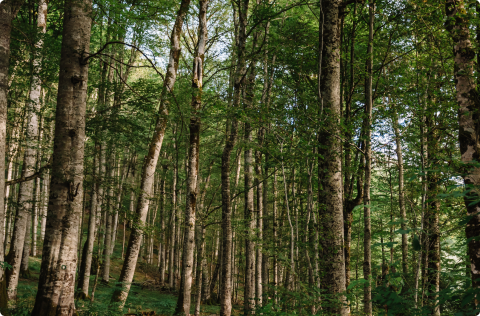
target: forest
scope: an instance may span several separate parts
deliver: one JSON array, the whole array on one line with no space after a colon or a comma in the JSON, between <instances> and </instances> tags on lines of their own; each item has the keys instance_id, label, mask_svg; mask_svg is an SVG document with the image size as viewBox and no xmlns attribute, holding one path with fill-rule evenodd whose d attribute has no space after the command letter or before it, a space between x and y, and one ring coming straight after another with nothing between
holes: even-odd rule
<instances>
[{"instance_id":1,"label":"forest","mask_svg":"<svg viewBox=\"0 0 480 316\"><path fill-rule=\"evenodd\" d=\"M480 0L0 0L0 316L186 315L366 315L471 316L480 314Z\"/></svg>"}]
</instances>

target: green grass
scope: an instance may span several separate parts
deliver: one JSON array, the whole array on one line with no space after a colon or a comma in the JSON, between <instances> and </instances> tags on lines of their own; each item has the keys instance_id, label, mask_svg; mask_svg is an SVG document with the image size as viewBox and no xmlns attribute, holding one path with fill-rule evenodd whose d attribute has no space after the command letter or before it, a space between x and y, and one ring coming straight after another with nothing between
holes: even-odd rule
<instances>
[{"instance_id":1,"label":"green grass","mask_svg":"<svg viewBox=\"0 0 480 316\"><path fill-rule=\"evenodd\" d=\"M116 280L110 280L112 285L103 285L99 280L93 304L89 301L76 301L76 305L80 316L104 316L123 315L130 310L130 313L135 313L154 310L159 315L172 315L176 304L177 297L175 293L161 292L157 290L147 289L143 289L137 285L132 285L123 312L109 310L109 303L114 289L113 285ZM31 272L31 279L20 279L18 289L18 299L16 308L12 310L12 315L19 316L28 316L33 308L39 278L41 259L39 258L30 257L29 265ZM122 267L123 261L114 253L111 263L111 277L118 279ZM142 282L146 280L151 280L155 277L145 273L139 263L134 278L134 282ZM214 306L202 305L202 315L219 314L219 306ZM93 285L95 276L91 276L90 285L90 292ZM194 308L192 299L192 313Z\"/></svg>"}]
</instances>

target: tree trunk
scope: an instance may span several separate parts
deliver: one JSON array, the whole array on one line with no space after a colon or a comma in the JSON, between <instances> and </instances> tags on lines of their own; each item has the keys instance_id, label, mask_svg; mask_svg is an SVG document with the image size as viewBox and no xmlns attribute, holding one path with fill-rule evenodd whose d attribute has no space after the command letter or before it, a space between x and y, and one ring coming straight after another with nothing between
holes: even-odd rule
<instances>
[{"instance_id":1,"label":"tree trunk","mask_svg":"<svg viewBox=\"0 0 480 316\"><path fill-rule=\"evenodd\" d=\"M256 222L255 217L256 213L255 208L253 183L254 185L253 164L252 133L252 126L251 122L248 118L244 124L244 141L245 145L244 154L244 181L245 199L244 203L245 237L245 280L244 305L245 315L249 315L253 314L258 297L255 289L262 287L258 284L257 275L260 279L262 274L256 275L255 271L257 267L256 260L255 246L256 246L255 238ZM249 117L249 112L253 110L254 91L255 87L256 65L257 61L255 55L250 62L249 72L245 86L244 95L244 109L247 117ZM255 50L259 34L255 31L252 43L252 51Z\"/></svg>"},{"instance_id":2,"label":"tree trunk","mask_svg":"<svg viewBox=\"0 0 480 316\"><path fill-rule=\"evenodd\" d=\"M119 280L120 287L116 289L112 297L112 302L119 303L119 308L123 308L132 282L142 239L143 231L142 226L144 225L148 210L149 200L151 196L155 170L163 141L168 117L168 108L167 93L172 92L174 87L180 54L180 36L184 18L188 10L190 0L182 0L171 35L171 46L169 62L160 100L159 115L156 124L154 134L150 143L149 150L144 163L138 200L136 212L138 223L132 227L125 260Z\"/></svg>"},{"instance_id":3,"label":"tree trunk","mask_svg":"<svg viewBox=\"0 0 480 316\"><path fill-rule=\"evenodd\" d=\"M42 197L42 202L41 206L42 210L41 213L40 234L40 239L43 244L44 240L46 227L46 222L48 206L48 195L50 183L50 172L47 172L44 177L42 189L43 190Z\"/></svg>"},{"instance_id":4,"label":"tree trunk","mask_svg":"<svg viewBox=\"0 0 480 316\"><path fill-rule=\"evenodd\" d=\"M439 222L440 202L437 196L439 193L439 174L434 170L429 170L427 174L428 192L427 202L425 216L425 228L427 236L426 241L428 244L426 248L428 252L425 267L426 272L425 275L424 289L427 295L427 299L426 303L430 309L431 315L436 316L440 316L440 307L437 303L438 295L440 288L440 233ZM438 162L437 158L439 137L437 132L438 128L434 121L435 116L430 109L426 119L429 169L435 169L434 167Z\"/></svg>"},{"instance_id":5,"label":"tree trunk","mask_svg":"<svg viewBox=\"0 0 480 316\"><path fill-rule=\"evenodd\" d=\"M168 274L169 278L169 287L172 291L175 287L174 264L175 251L176 243L176 195L177 190L176 188L176 184L178 172L178 167L175 161L173 169L172 188L172 209L170 221L171 222L170 227L171 227L170 238L170 243L169 248L170 246ZM175 143L173 148L177 149L176 148Z\"/></svg>"},{"instance_id":6,"label":"tree trunk","mask_svg":"<svg viewBox=\"0 0 480 316\"><path fill-rule=\"evenodd\" d=\"M399 198L400 215L402 219L401 227L402 231L402 271L405 276L408 274L408 235L409 234L405 233L407 220L406 213L404 186L404 172L403 157L401 140L400 135L398 114L395 111L393 122L395 135L397 159L399 176L399 186L398 190Z\"/></svg>"},{"instance_id":7,"label":"tree trunk","mask_svg":"<svg viewBox=\"0 0 480 316\"><path fill-rule=\"evenodd\" d=\"M98 195L103 194L103 187L101 188L98 180L95 180L94 187L91 197L91 203L87 239L84 246L83 251L81 264L79 272L79 278L77 288L79 291L78 297L81 299L87 299L89 296L89 283L93 252L94 245L96 234L96 219L98 215L97 209L99 209L98 200ZM101 176L100 171L100 166L102 159L102 155L100 145L97 143L95 147L94 162L92 177L95 179Z\"/></svg>"},{"instance_id":8,"label":"tree trunk","mask_svg":"<svg viewBox=\"0 0 480 316\"><path fill-rule=\"evenodd\" d=\"M160 211L161 221L160 244L161 248L159 252L160 261L159 265L160 279L160 286L164 287L165 283L166 259L166 245L165 222L166 213L165 208L165 185L166 181L167 167L164 167L164 175L162 178L160 185Z\"/></svg>"},{"instance_id":9,"label":"tree trunk","mask_svg":"<svg viewBox=\"0 0 480 316\"><path fill-rule=\"evenodd\" d=\"M372 90L373 44L375 8L374 1L369 1L369 36L367 52L366 70L365 95L366 99L365 106L365 118L364 122L365 138L365 171L364 194L364 258L363 269L364 279L368 281L364 286L364 313L367 315L372 315L372 292L372 286L370 281L371 275L371 204L371 199L370 195L372 166L371 167L372 160L371 139L372 135L371 131L372 117L372 105L373 101L372 94Z\"/></svg>"},{"instance_id":10,"label":"tree trunk","mask_svg":"<svg viewBox=\"0 0 480 316\"><path fill-rule=\"evenodd\" d=\"M32 314L41 316L46 315L71 315L75 314L74 295L77 254L79 218L82 210L85 127L86 97L88 73L88 63L83 62L89 51L91 24L91 1L73 1L67 0L65 4L62 47L57 103L55 136L49 204L48 209L46 235L44 243L39 285L34 308Z\"/></svg>"},{"instance_id":11,"label":"tree trunk","mask_svg":"<svg viewBox=\"0 0 480 316\"><path fill-rule=\"evenodd\" d=\"M18 205L18 209L15 219L15 225L12 237L12 241L7 261L12 267L7 273L8 294L9 300L15 300L18 282L19 273L21 273L21 268L22 254L26 255L23 264L24 271L28 270L28 258L30 249L31 225L32 218L31 214L32 206L32 199L34 196L34 181L20 182ZM36 160L38 143L38 133L39 129L38 114L40 110L40 93L41 89L38 74L34 72L31 79L30 100L26 109L27 123L25 139L26 147L24 151L24 155L22 173L22 177L26 177L32 175L36 170ZM37 25L41 28L45 27L45 9L41 4L39 7L42 17L39 17ZM33 64L38 67L41 61L35 58ZM1 204L3 205L3 196L0 196ZM5 191L0 187L1 194ZM0 221L3 224L3 215ZM4 157L1 163L4 164ZM4 172L1 177L4 179ZM0 142L4 143L0 138ZM4 171L4 167L0 169ZM3 209L0 213L3 213Z\"/></svg>"},{"instance_id":12,"label":"tree trunk","mask_svg":"<svg viewBox=\"0 0 480 316\"><path fill-rule=\"evenodd\" d=\"M26 225L24 240L24 244L21 262L20 267L20 276L23 278L27 278L27 280L30 276L29 269L29 259L31 247L31 243L32 219L32 215L29 211L27 220Z\"/></svg>"},{"instance_id":13,"label":"tree trunk","mask_svg":"<svg viewBox=\"0 0 480 316\"><path fill-rule=\"evenodd\" d=\"M34 68L31 82L30 95L30 100L32 104L36 105L36 109L40 108L41 83L38 74L41 69L41 65L42 59L40 55L43 45L43 36L46 32L46 18L48 6L46 0L39 0L37 15L37 27L40 33L40 38L35 45L35 56L33 62L33 66ZM38 200L40 188L40 178L36 178L36 186L34 204L33 232L32 233L33 237L32 254L35 258L36 254L37 228L38 211L39 209L38 204L39 204ZM36 165L39 166L40 159L40 151L41 131L38 137L38 148ZM39 129L41 130L41 124Z\"/></svg>"},{"instance_id":14,"label":"tree trunk","mask_svg":"<svg viewBox=\"0 0 480 316\"><path fill-rule=\"evenodd\" d=\"M284 185L284 192L285 206L287 214L287 218L290 229L290 248L289 254L290 266L287 271L286 278L286 286L287 290L294 291L293 285L293 281L295 276L295 258L294 254L295 236L294 228L291 217L289 203L288 191L284 165L284 159L282 151L283 151L283 143L281 144L282 164L281 162L282 169L282 173ZM294 183L292 181L292 192L293 190ZM292 173L293 177L294 175L293 171Z\"/></svg>"},{"instance_id":15,"label":"tree trunk","mask_svg":"<svg viewBox=\"0 0 480 316\"><path fill-rule=\"evenodd\" d=\"M230 183L230 164L231 154L235 145L238 133L238 121L235 117L227 121L226 140L224 149L222 155L221 178L222 204L222 249L224 258L231 258L232 254L232 226L231 222L232 216L231 210ZM244 0L240 3L239 14L239 28L237 46L237 60L234 81L234 91L232 108L238 110L240 106L241 94L244 85L246 70L245 57L246 31L249 0ZM230 316L232 309L231 271L232 267L230 260L224 260L222 267L223 280L222 289L220 296L220 316ZM246 293L246 297L249 297L250 293ZM252 197L252 209L253 207L253 195ZM250 304L246 309L250 310ZM245 302L249 301L246 298Z\"/></svg>"},{"instance_id":16,"label":"tree trunk","mask_svg":"<svg viewBox=\"0 0 480 316\"><path fill-rule=\"evenodd\" d=\"M190 315L192 277L195 245L195 226L197 202L198 184L199 180L198 177L200 148L200 132L201 122L198 112L201 108L202 102L203 67L205 48L207 37L207 9L209 0L200 0L200 7L198 19L199 23L197 49L193 64L193 75L192 84L193 92L191 104L192 109L190 121L190 141L188 154L187 191L187 196L185 216L185 228L183 244L182 281L180 288L175 314L178 315Z\"/></svg>"},{"instance_id":17,"label":"tree trunk","mask_svg":"<svg viewBox=\"0 0 480 316\"><path fill-rule=\"evenodd\" d=\"M105 209L106 222L105 231L105 245L103 255L103 260L102 283L103 283L108 285L109 281L110 267L111 260L112 240L113 211L114 205L113 206L114 201L113 196L114 192L113 187L114 189L113 181L115 174L115 166L111 165L109 172L109 190L107 198L107 206ZM110 157L109 161L115 161L115 157L114 148L111 148Z\"/></svg>"},{"instance_id":18,"label":"tree trunk","mask_svg":"<svg viewBox=\"0 0 480 316\"><path fill-rule=\"evenodd\" d=\"M327 106L329 133L325 140L321 140L325 146L325 154L324 158L325 176L323 182L325 209L322 213L327 218L318 218L323 225L323 233L327 247L324 251L323 258L325 263L323 283L328 292L338 303L324 308L329 312L339 315L348 315L348 310L346 303L346 299L343 293L345 289L345 267L343 245L344 247L343 207L342 194L343 196L342 176L341 172L342 168L341 157L341 144L339 139L340 129L341 102L340 97L340 49L339 8L340 0L323 0L323 39L321 85L321 107Z\"/></svg>"},{"instance_id":19,"label":"tree trunk","mask_svg":"<svg viewBox=\"0 0 480 316\"><path fill-rule=\"evenodd\" d=\"M446 26L453 39L454 45L455 78L456 90L456 99L459 106L458 116L460 129L459 138L461 157L462 162L468 166L472 161L480 161L480 147L478 144L478 132L480 129L480 121L472 109L478 108L475 80L473 74L475 53L470 40L469 21L465 13L465 1L461 0L448 0L446 3L446 13L448 18ZM480 206L477 202L479 193L477 189L473 189L465 198L465 202L468 214L471 218L468 223L466 229L466 235L467 239L473 238L480 235ZM480 285L480 240L473 239L468 244L468 254L470 258L472 283L477 289ZM469 188L480 184L479 180L480 168L471 167L464 171L464 184ZM453 24L450 19L454 20Z\"/></svg>"},{"instance_id":20,"label":"tree trunk","mask_svg":"<svg viewBox=\"0 0 480 316\"><path fill-rule=\"evenodd\" d=\"M6 234L4 230L5 212L4 198L5 196L5 161L6 141L7 117L8 71L9 66L10 48L10 41L12 22L18 11L24 1L16 0L5 0L0 5L0 224L0 261L4 261L5 254L3 245ZM0 312L7 313L6 284L5 272L0 266Z\"/></svg>"}]
</instances>

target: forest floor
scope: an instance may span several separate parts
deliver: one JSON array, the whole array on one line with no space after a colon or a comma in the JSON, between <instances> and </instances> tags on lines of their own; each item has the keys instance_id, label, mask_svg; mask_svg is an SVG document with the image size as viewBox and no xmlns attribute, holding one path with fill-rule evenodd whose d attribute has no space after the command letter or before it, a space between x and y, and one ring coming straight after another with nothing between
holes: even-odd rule
<instances>
[{"instance_id":1,"label":"forest floor","mask_svg":"<svg viewBox=\"0 0 480 316\"><path fill-rule=\"evenodd\" d=\"M177 294L172 292L160 291L157 287L151 286L155 277L150 271L157 271L156 267L139 262L134 277L134 283L131 288L128 298L125 305L124 312L109 311L108 307L114 288L113 284L118 278L120 274L123 262L119 255L117 258L115 252L111 259L110 285L106 285L102 284L99 277L94 302L77 300L76 305L79 316L98 316L102 315L108 316L129 314L130 315L142 315L142 313L154 311L156 315L172 315L177 301ZM28 279L24 278L20 278L18 288L18 297L17 306L12 315L19 316L30 315L35 300L40 272L41 258L37 257L30 257L29 266L31 275ZM214 315L219 314L219 306L211 305L202 305L201 310L201 315ZM93 287L95 276L91 276L90 285L90 292ZM192 313L193 315L194 302L192 299Z\"/></svg>"}]
</instances>

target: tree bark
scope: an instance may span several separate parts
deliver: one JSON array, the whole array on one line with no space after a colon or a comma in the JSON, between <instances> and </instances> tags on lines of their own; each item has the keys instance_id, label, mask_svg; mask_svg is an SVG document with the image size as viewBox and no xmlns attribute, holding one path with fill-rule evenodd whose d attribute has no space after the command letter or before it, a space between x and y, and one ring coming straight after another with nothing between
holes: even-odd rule
<instances>
[{"instance_id":1,"label":"tree bark","mask_svg":"<svg viewBox=\"0 0 480 316\"><path fill-rule=\"evenodd\" d=\"M20 182L18 205L18 209L15 219L15 225L12 237L12 241L7 261L12 267L7 273L7 284L9 300L15 300L18 282L19 273L22 273L21 268L23 255L27 256L23 261L24 274L28 268L28 258L30 250L31 224L32 218L31 214L32 206L32 200L34 197L34 181ZM24 155L22 173L22 177L27 177L32 175L36 171L39 123L38 118L38 114L40 110L40 88L38 74L34 73L31 79L31 89L29 97L30 101L27 106L26 112L27 122L25 139L26 147L24 151ZM38 18L37 26L42 28L45 23L45 14L43 6L39 6L39 12L42 16ZM39 65L40 61L36 57L34 60L34 67ZM3 203L3 196L0 195L1 203ZM3 218L0 218L0 222L3 223ZM0 188L1 193L5 192ZM3 207L1 212L3 215ZM3 159L2 164L5 164Z\"/></svg>"},{"instance_id":2,"label":"tree bark","mask_svg":"<svg viewBox=\"0 0 480 316\"><path fill-rule=\"evenodd\" d=\"M79 291L78 297L82 299L87 299L89 296L89 283L93 252L94 245L96 234L96 223L98 204L98 196L101 192L97 177L101 176L100 172L101 150L100 145L97 143L95 147L94 162L92 177L95 179L94 186L91 197L91 203L87 239L83 248L82 259L79 274L79 278L77 288Z\"/></svg>"},{"instance_id":3,"label":"tree bark","mask_svg":"<svg viewBox=\"0 0 480 316\"><path fill-rule=\"evenodd\" d=\"M115 166L111 165L109 172L109 190L107 198L107 206L105 209L106 222L105 231L105 245L103 255L102 283L107 284L109 283L110 265L111 261L112 239L113 211L114 205L113 207L114 200L113 196L114 190L113 179L115 175ZM115 161L115 157L114 148L112 147L110 151L110 161Z\"/></svg>"},{"instance_id":4,"label":"tree bark","mask_svg":"<svg viewBox=\"0 0 480 316\"><path fill-rule=\"evenodd\" d=\"M232 226L231 222L232 216L231 210L230 181L230 166L231 154L235 145L238 134L238 119L234 117L227 121L226 140L224 149L222 155L221 178L222 204L222 249L224 258L231 258L232 254ZM246 66L245 57L246 31L249 0L244 0L240 3L239 14L239 28L237 46L237 60L234 81L234 90L232 108L237 110L240 106L241 94L245 82ZM224 260L222 267L223 281L220 296L220 316L230 316L232 311L232 299L231 276L232 265L230 260ZM250 305L246 305L247 309L250 310ZM246 298L245 304L250 304ZM249 297L250 293L246 293L246 297ZM252 209L253 207L253 196L252 198Z\"/></svg>"},{"instance_id":5,"label":"tree bark","mask_svg":"<svg viewBox=\"0 0 480 316\"><path fill-rule=\"evenodd\" d=\"M199 23L197 49L193 64L193 75L192 84L193 92L191 104L192 110L190 120L190 141L188 155L188 161L187 196L185 216L185 228L183 244L182 281L180 288L175 314L178 315L190 315L192 277L195 245L195 226L197 202L198 185L199 181L198 177L200 148L200 137L201 119L198 112L201 110L202 102L203 68L205 49L207 38L207 11L209 0L200 0L200 6L198 19Z\"/></svg>"},{"instance_id":6,"label":"tree bark","mask_svg":"<svg viewBox=\"0 0 480 316\"><path fill-rule=\"evenodd\" d=\"M170 242L169 265L168 269L169 273L169 287L172 291L175 287L174 262L176 242L176 206L177 208L176 195L177 191L176 187L178 172L178 168L177 163L175 160L173 169L172 188L172 209L170 221L171 222L170 227L171 227L170 238ZM174 148L177 148L174 142Z\"/></svg>"},{"instance_id":7,"label":"tree bark","mask_svg":"<svg viewBox=\"0 0 480 316\"><path fill-rule=\"evenodd\" d=\"M375 5L373 1L369 1L369 35L367 53L366 69L365 94L366 99L365 104L365 118L364 122L365 138L365 171L364 194L364 256L363 269L364 279L368 281L364 286L364 313L367 315L372 315L372 286L370 281L371 275L371 206L370 187L371 189L372 157L371 141L372 135L371 131L372 117L372 109L373 97L372 99L373 44L375 9Z\"/></svg>"},{"instance_id":8,"label":"tree bark","mask_svg":"<svg viewBox=\"0 0 480 316\"><path fill-rule=\"evenodd\" d=\"M165 223L165 219L166 215L165 208L165 186L166 180L167 168L168 167L164 166L164 175L162 178L160 185L160 211L161 221L160 244L161 248L159 252L160 261L159 265L160 279L160 285L163 287L165 284L166 259L166 244Z\"/></svg>"},{"instance_id":9,"label":"tree bark","mask_svg":"<svg viewBox=\"0 0 480 316\"><path fill-rule=\"evenodd\" d=\"M167 98L167 94L173 91L181 51L180 46L180 36L184 18L188 10L190 4L190 0L182 0L171 35L171 45L169 62L160 100L159 115L156 124L154 134L150 143L149 150L144 163L137 206L136 215L138 223L134 225L130 235L126 256L119 279L120 288L118 286L112 297L112 302L119 303L119 308L123 308L132 282L142 239L143 231L142 227L145 223L146 218L153 185L154 175L165 133L169 110Z\"/></svg>"},{"instance_id":10,"label":"tree bark","mask_svg":"<svg viewBox=\"0 0 480 316\"><path fill-rule=\"evenodd\" d=\"M325 106L328 114L329 133L325 140L321 140L325 146L324 166L325 170L325 177L322 184L325 191L324 195L325 207L323 214L326 218L318 218L323 225L324 241L328 249L324 249L324 263L325 261L323 284L336 303L326 306L325 310L338 315L348 315L348 310L346 303L346 299L343 293L345 289L345 273L344 250L343 203L342 198L343 194L342 177L341 148L340 137L340 117L341 113L340 86L340 47L339 8L341 1L337 0L323 0L323 43L321 71L321 107Z\"/></svg>"},{"instance_id":11,"label":"tree bark","mask_svg":"<svg viewBox=\"0 0 480 316\"><path fill-rule=\"evenodd\" d=\"M85 130L86 97L88 73L88 65L82 61L89 53L92 2L88 0L67 0L65 4L60 72L57 101L56 122L51 184L47 220L46 236L44 242L40 278L35 304L32 314L41 316L46 315L71 315L75 314L74 295L77 254L79 218L82 208L83 186L83 169Z\"/></svg>"},{"instance_id":12,"label":"tree bark","mask_svg":"<svg viewBox=\"0 0 480 316\"><path fill-rule=\"evenodd\" d=\"M32 214L29 212L27 215L26 227L25 231L24 242L22 257L20 267L20 276L23 278L27 278L27 280L30 276L29 271L29 259L31 247L31 243L32 219ZM33 194L33 189L32 192Z\"/></svg>"},{"instance_id":13,"label":"tree bark","mask_svg":"<svg viewBox=\"0 0 480 316\"><path fill-rule=\"evenodd\" d=\"M395 135L396 147L397 160L399 176L399 190L398 194L400 211L400 215L402 220L401 227L402 231L404 231L402 234L402 271L404 275L408 275L408 235L406 232L405 234L407 217L406 216L405 196L404 187L404 171L403 156L401 140L400 135L398 114L394 111L394 117L393 122Z\"/></svg>"},{"instance_id":14,"label":"tree bark","mask_svg":"<svg viewBox=\"0 0 480 316\"><path fill-rule=\"evenodd\" d=\"M200 310L202 294L202 281L204 264L203 263L204 259L205 245L205 226L202 224L197 224L197 252L198 250L197 257L197 265L196 286L197 290L196 297L196 302L194 316L200 316Z\"/></svg>"},{"instance_id":15,"label":"tree bark","mask_svg":"<svg viewBox=\"0 0 480 316\"><path fill-rule=\"evenodd\" d=\"M480 161L480 146L478 142L478 132L480 129L480 119L474 109L478 108L475 80L473 74L475 53L470 38L469 24L468 15L464 14L465 6L465 1L461 0L447 0L446 7L447 20L446 27L453 39L454 45L455 80L456 86L456 99L459 106L458 118L459 120L459 138L461 157L462 162L465 163L464 182L468 189L472 189L465 198L465 202L468 214L471 217L466 228L466 235L467 239L473 238L480 235L480 204L471 202L478 200L478 190L471 188L480 184L480 168L470 167L469 164L474 161ZM472 283L477 289L480 285L480 240L471 240L468 244L468 254L470 258Z\"/></svg>"},{"instance_id":16,"label":"tree bark","mask_svg":"<svg viewBox=\"0 0 480 316\"><path fill-rule=\"evenodd\" d=\"M440 305L437 304L438 294L440 290L440 233L439 222L440 202L437 196L439 193L439 174L434 170L437 163L438 143L439 139L437 130L439 130L434 121L435 117L432 109L430 109L426 119L427 134L428 160L429 170L427 174L428 195L424 222L427 236L426 241L428 244L426 247L428 253L426 257L425 268L424 290L426 291L427 301L426 303L429 307L431 315L436 316L440 316Z\"/></svg>"},{"instance_id":17,"label":"tree bark","mask_svg":"<svg viewBox=\"0 0 480 316\"><path fill-rule=\"evenodd\" d=\"M6 234L4 230L5 212L5 206L4 202L5 192L5 153L6 149L7 111L8 73L10 54L10 41L12 22L18 11L25 1L15 0L5 0L0 5L0 224L0 261L4 261L5 254L3 245ZM4 271L0 267L0 312L7 313L6 286L6 280Z\"/></svg>"}]
</instances>

